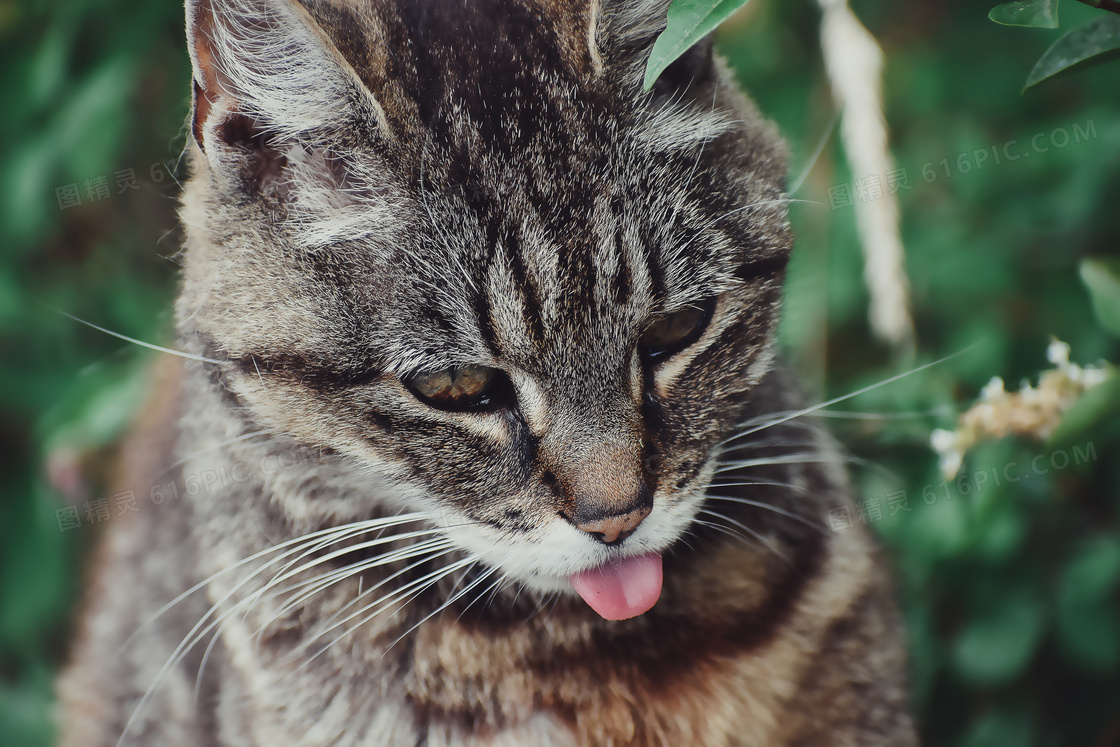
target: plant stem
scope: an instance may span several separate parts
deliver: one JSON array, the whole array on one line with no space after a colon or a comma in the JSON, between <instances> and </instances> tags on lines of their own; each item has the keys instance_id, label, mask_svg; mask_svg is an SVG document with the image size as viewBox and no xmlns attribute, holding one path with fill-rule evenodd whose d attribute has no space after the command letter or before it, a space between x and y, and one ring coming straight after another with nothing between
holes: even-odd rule
<instances>
[{"instance_id":1,"label":"plant stem","mask_svg":"<svg viewBox=\"0 0 1120 747\"><path fill-rule=\"evenodd\" d=\"M1120 0L1078 0L1078 1L1096 8L1120 14Z\"/></svg>"}]
</instances>

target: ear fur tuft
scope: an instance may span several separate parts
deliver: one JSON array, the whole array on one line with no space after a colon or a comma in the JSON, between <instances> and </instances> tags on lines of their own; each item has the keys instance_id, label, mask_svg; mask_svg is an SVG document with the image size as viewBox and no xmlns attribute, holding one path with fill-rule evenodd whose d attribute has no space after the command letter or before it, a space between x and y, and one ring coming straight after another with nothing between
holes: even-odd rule
<instances>
[{"instance_id":1,"label":"ear fur tuft","mask_svg":"<svg viewBox=\"0 0 1120 747\"><path fill-rule=\"evenodd\" d=\"M606 67L617 70L627 85L640 87L650 52L654 43L666 26L668 9L671 0L597 0L593 5L596 14L594 38ZM666 94L701 86L713 76L712 39L710 35L695 45L665 70L659 78L655 93Z\"/></svg>"},{"instance_id":2,"label":"ear fur tuft","mask_svg":"<svg viewBox=\"0 0 1120 747\"><path fill-rule=\"evenodd\" d=\"M224 149L255 150L265 159L286 142L323 143L344 131L369 131L386 138L389 134L382 111L371 94L319 26L295 0L187 0L188 44L193 67L192 135L212 165L220 167Z\"/></svg>"}]
</instances>

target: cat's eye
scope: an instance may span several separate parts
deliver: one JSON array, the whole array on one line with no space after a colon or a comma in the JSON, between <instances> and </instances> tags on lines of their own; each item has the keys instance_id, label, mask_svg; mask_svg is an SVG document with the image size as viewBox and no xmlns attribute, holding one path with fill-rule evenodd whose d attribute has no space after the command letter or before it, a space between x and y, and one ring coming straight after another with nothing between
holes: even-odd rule
<instances>
[{"instance_id":1,"label":"cat's eye","mask_svg":"<svg viewBox=\"0 0 1120 747\"><path fill-rule=\"evenodd\" d=\"M418 374L405 379L405 384L418 399L435 408L453 411L479 410L500 406L509 391L509 381L500 370L477 365L467 365L446 368L438 371Z\"/></svg>"},{"instance_id":2,"label":"cat's eye","mask_svg":"<svg viewBox=\"0 0 1120 747\"><path fill-rule=\"evenodd\" d=\"M701 305L685 308L657 319L648 327L639 339L639 347L642 354L647 360L657 360L681 351L696 341L702 334L710 318L715 303L709 302Z\"/></svg>"}]
</instances>

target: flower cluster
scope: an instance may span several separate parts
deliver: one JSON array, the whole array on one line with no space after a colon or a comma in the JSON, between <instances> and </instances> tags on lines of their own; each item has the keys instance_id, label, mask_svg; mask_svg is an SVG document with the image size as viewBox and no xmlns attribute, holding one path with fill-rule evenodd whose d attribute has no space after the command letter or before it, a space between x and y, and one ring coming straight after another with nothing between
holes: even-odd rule
<instances>
[{"instance_id":1,"label":"flower cluster","mask_svg":"<svg viewBox=\"0 0 1120 747\"><path fill-rule=\"evenodd\" d=\"M1042 440L1046 440L1058 425L1063 414L1089 389L1111 376L1111 370L1103 365L1081 367L1069 362L1070 346L1055 339L1047 349L1047 358L1056 368L1042 372L1037 388L1024 381L1017 392L1006 392L1003 380L996 376L982 389L980 399L959 418L956 432L937 428L931 435L931 446L940 456L939 465L946 478L953 478L962 466L964 452L985 438L999 439L1012 434Z\"/></svg>"}]
</instances>

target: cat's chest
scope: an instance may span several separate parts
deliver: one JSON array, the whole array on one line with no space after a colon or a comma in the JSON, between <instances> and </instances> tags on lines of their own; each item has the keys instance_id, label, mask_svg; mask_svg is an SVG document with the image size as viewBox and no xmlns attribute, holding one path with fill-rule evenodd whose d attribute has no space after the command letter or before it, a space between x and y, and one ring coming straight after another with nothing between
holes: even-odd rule
<instances>
[{"instance_id":1,"label":"cat's chest","mask_svg":"<svg viewBox=\"0 0 1120 747\"><path fill-rule=\"evenodd\" d=\"M412 728L411 738L398 742L403 746L422 744L428 747L552 747L577 747L579 743L570 726L551 714L542 712L533 715L526 721L513 726L483 734L476 733L471 729L462 725L432 724ZM361 743L361 747L379 747L398 744L396 730L388 730L382 734L369 734L370 738ZM386 718L394 718L394 713L386 713Z\"/></svg>"},{"instance_id":2,"label":"cat's chest","mask_svg":"<svg viewBox=\"0 0 1120 747\"><path fill-rule=\"evenodd\" d=\"M351 713L345 724L333 723L331 705L319 714L319 721L309 728L305 725L301 730L303 736L295 743L303 747L414 747L419 744L431 747L577 747L579 741L568 723L547 712L539 712L522 722L504 728L479 731L467 724L457 724L440 721L422 722L413 708L399 701L388 699L357 717ZM273 721L257 721L252 729L255 733L251 743L246 742L246 733L239 728L228 728L223 736L227 744L243 747L268 747L279 744L292 744L293 724L282 719Z\"/></svg>"},{"instance_id":3,"label":"cat's chest","mask_svg":"<svg viewBox=\"0 0 1120 747\"><path fill-rule=\"evenodd\" d=\"M430 713L402 696L403 690L390 687L375 695L369 691L325 682L317 697L300 697L296 700L256 702L246 708L228 708L235 702L227 698L222 728L223 744L253 747L293 744L305 747L496 747L577 747L580 742L571 724L551 711L538 710L517 721L502 726L480 725L454 716Z\"/></svg>"}]
</instances>

